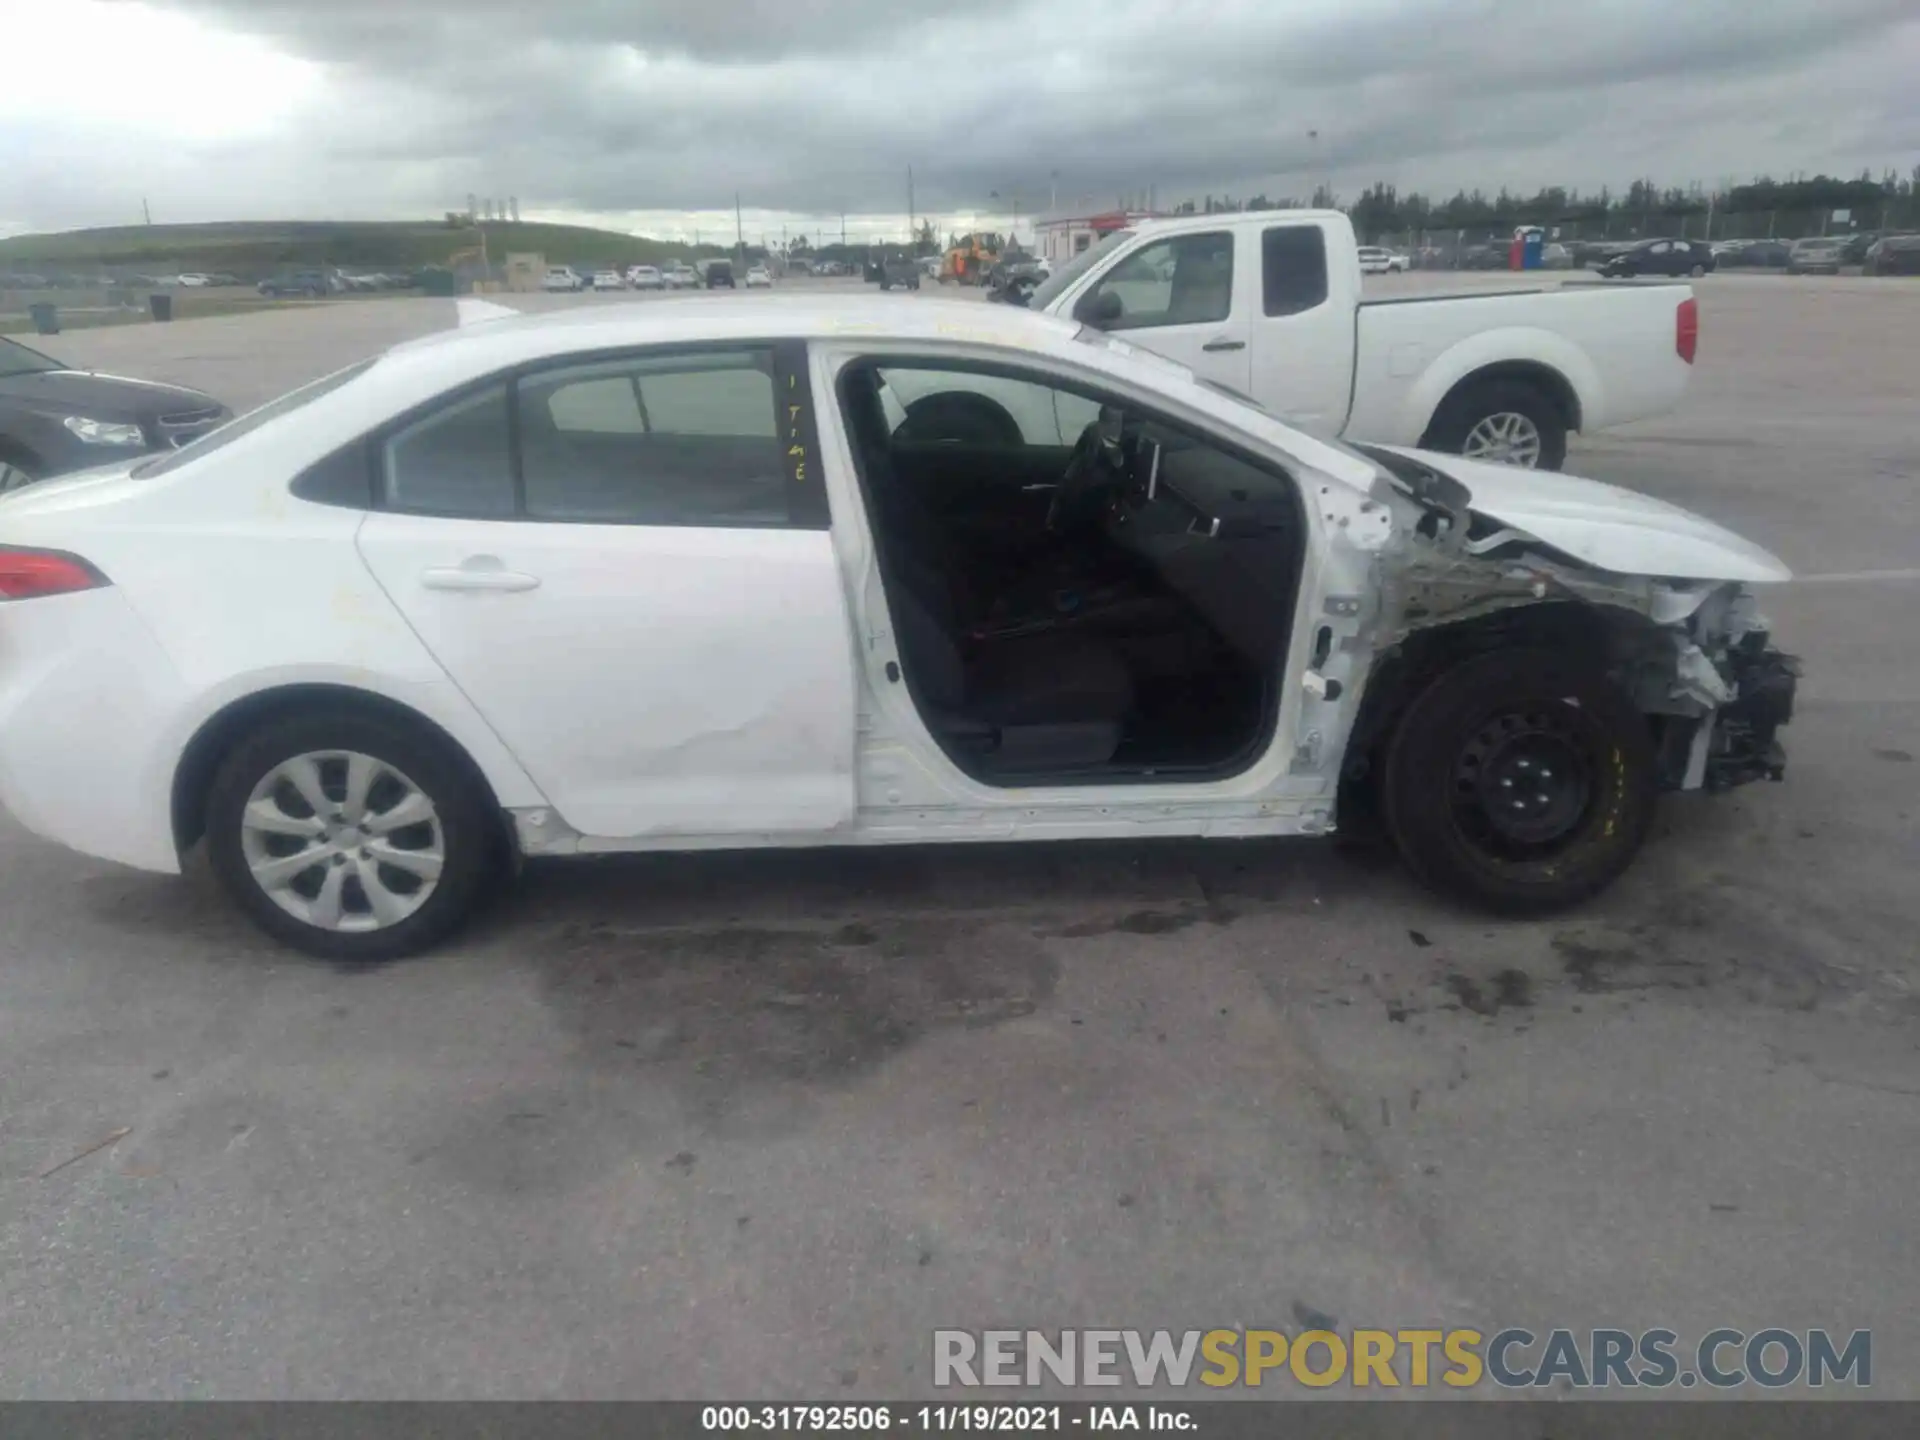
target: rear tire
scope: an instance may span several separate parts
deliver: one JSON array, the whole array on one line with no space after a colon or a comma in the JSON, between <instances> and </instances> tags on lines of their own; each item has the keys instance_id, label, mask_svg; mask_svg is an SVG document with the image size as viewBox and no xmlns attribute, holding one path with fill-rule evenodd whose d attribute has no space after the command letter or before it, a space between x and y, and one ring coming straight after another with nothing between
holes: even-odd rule
<instances>
[{"instance_id":1,"label":"rear tire","mask_svg":"<svg viewBox=\"0 0 1920 1440\"><path fill-rule=\"evenodd\" d=\"M1430 430L1430 447L1446 452L1556 472L1564 465L1568 436L1567 421L1556 401L1537 386L1523 381L1494 380L1476 384L1449 400ZM1502 433L1516 437L1516 455L1520 441L1532 446L1532 460L1500 459L1496 453L1469 454L1469 449L1497 443Z\"/></svg>"},{"instance_id":2,"label":"rear tire","mask_svg":"<svg viewBox=\"0 0 1920 1440\"><path fill-rule=\"evenodd\" d=\"M1705 267L1699 264L1695 264L1690 271L1691 276L1695 278L1703 277L1706 273Z\"/></svg>"},{"instance_id":3,"label":"rear tire","mask_svg":"<svg viewBox=\"0 0 1920 1440\"><path fill-rule=\"evenodd\" d=\"M485 787L442 741L401 720L346 705L268 720L241 740L218 769L210 789L207 810L208 853L214 871L235 901L270 936L311 955L348 963L377 963L419 953L443 941L471 914L500 859L499 829ZM374 777L356 803L350 780L356 768ZM309 803L316 786L325 805Z\"/></svg>"},{"instance_id":4,"label":"rear tire","mask_svg":"<svg viewBox=\"0 0 1920 1440\"><path fill-rule=\"evenodd\" d=\"M1545 649L1519 649L1472 657L1441 674L1409 705L1388 746L1380 789L1386 827L1411 870L1434 889L1495 912L1512 915L1542 914L1577 904L1608 886L1626 869L1644 842L1656 803L1656 759L1646 720L1612 681L1576 660Z\"/></svg>"}]
</instances>

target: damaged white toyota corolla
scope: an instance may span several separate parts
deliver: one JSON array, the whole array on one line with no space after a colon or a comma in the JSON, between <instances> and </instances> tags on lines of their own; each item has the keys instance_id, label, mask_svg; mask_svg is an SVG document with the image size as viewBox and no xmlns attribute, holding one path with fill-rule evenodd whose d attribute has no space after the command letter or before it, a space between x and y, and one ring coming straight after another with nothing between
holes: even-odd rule
<instances>
[{"instance_id":1,"label":"damaged white toyota corolla","mask_svg":"<svg viewBox=\"0 0 1920 1440\"><path fill-rule=\"evenodd\" d=\"M1775 777L1796 682L1745 587L1789 577L1767 552L1686 511L1600 484L1403 451L1358 450L1313 439L1173 365L1062 321L997 307L794 299L631 306L474 323L335 374L165 457L43 484L0 501L0 799L35 832L88 854L167 873L203 838L221 880L267 931L306 950L347 960L394 957L443 938L516 857L642 850L1136 836L1317 834L1371 810L1418 873L1444 891L1508 913L1568 905L1613 880L1641 844L1657 793Z\"/></svg>"}]
</instances>

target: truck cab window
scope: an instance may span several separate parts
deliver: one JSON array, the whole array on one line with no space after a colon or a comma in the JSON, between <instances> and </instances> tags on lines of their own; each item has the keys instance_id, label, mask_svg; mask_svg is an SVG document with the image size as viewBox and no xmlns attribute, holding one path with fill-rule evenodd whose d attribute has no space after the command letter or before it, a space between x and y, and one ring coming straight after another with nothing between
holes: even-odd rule
<instances>
[{"instance_id":1,"label":"truck cab window","mask_svg":"<svg viewBox=\"0 0 1920 1440\"><path fill-rule=\"evenodd\" d=\"M1313 309L1327 300L1329 293L1328 272L1324 232L1317 225L1293 225L1269 228L1262 235L1263 310L1267 317L1289 316Z\"/></svg>"},{"instance_id":2,"label":"truck cab window","mask_svg":"<svg viewBox=\"0 0 1920 1440\"><path fill-rule=\"evenodd\" d=\"M1112 331L1223 322L1230 313L1233 271L1233 236L1225 231L1176 236L1145 246L1120 262L1086 298L1089 313L1101 315L1102 328Z\"/></svg>"}]
</instances>

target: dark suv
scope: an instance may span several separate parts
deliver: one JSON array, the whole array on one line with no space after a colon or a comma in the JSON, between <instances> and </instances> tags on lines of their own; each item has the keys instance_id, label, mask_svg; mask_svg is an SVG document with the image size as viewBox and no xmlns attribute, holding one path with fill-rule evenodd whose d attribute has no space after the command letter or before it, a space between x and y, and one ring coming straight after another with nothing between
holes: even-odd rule
<instances>
[{"instance_id":1,"label":"dark suv","mask_svg":"<svg viewBox=\"0 0 1920 1440\"><path fill-rule=\"evenodd\" d=\"M1716 269L1716 260L1706 242L1681 239L1663 238L1644 241L1605 261L1599 268L1599 274L1609 278L1642 275L1703 275Z\"/></svg>"},{"instance_id":2,"label":"dark suv","mask_svg":"<svg viewBox=\"0 0 1920 1440\"><path fill-rule=\"evenodd\" d=\"M737 289L730 262L722 260L716 260L709 263L706 270L704 283L707 289L722 288Z\"/></svg>"},{"instance_id":3,"label":"dark suv","mask_svg":"<svg viewBox=\"0 0 1920 1440\"><path fill-rule=\"evenodd\" d=\"M910 256L894 255L885 257L880 263L879 285L883 292L896 286L907 289L919 289L924 272L919 262Z\"/></svg>"}]
</instances>

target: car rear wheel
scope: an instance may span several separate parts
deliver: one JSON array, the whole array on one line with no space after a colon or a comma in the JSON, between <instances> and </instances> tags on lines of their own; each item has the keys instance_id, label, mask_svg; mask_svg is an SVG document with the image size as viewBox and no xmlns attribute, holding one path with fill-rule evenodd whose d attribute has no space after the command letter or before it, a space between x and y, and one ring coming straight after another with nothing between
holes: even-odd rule
<instances>
[{"instance_id":1,"label":"car rear wheel","mask_svg":"<svg viewBox=\"0 0 1920 1440\"><path fill-rule=\"evenodd\" d=\"M1435 448L1473 459L1525 468L1559 470L1564 463L1569 429L1558 405L1537 386L1519 381L1493 381L1473 386L1449 402L1433 429L1431 442Z\"/></svg>"},{"instance_id":2,"label":"car rear wheel","mask_svg":"<svg viewBox=\"0 0 1920 1440\"><path fill-rule=\"evenodd\" d=\"M1469 658L1439 676L1408 707L1387 750L1381 793L1387 828L1407 864L1430 886L1493 911L1521 915L1562 909L1597 893L1622 873L1643 844L1653 813L1657 788L1654 750L1645 719L1614 683L1578 660L1547 649L1520 649Z\"/></svg>"},{"instance_id":3,"label":"car rear wheel","mask_svg":"<svg viewBox=\"0 0 1920 1440\"><path fill-rule=\"evenodd\" d=\"M210 861L225 888L261 927L282 942L323 958L356 963L382 962L426 950L445 938L471 913L498 857L497 828L489 818L490 796L444 744L405 723L371 712L345 708L270 720L238 743L217 772L208 798L207 829Z\"/></svg>"}]
</instances>

